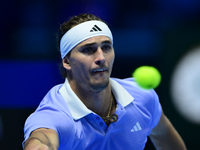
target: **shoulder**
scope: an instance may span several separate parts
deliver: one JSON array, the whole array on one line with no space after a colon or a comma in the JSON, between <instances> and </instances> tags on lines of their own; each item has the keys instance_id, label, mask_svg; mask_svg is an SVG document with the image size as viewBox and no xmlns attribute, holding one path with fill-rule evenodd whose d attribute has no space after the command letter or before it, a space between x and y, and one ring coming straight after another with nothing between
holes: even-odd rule
<instances>
[{"instance_id":1,"label":"shoulder","mask_svg":"<svg viewBox=\"0 0 200 150\"><path fill-rule=\"evenodd\" d=\"M111 78L114 80L122 86L130 95L134 97L134 100L141 99L154 99L156 98L157 100L158 96L156 92L155 91L155 90L152 89L148 90L143 89L140 87L138 85L135 81L135 79L131 77L131 78L120 79L116 78Z\"/></svg>"},{"instance_id":2,"label":"shoulder","mask_svg":"<svg viewBox=\"0 0 200 150\"><path fill-rule=\"evenodd\" d=\"M154 89L147 90L140 88L135 81L134 78L129 78L123 79L111 78L114 80L118 83L132 96L134 100L132 102L135 106L142 109L142 110L146 110L148 112L154 113L155 110L160 110L160 105L159 98L157 94Z\"/></svg>"},{"instance_id":3,"label":"shoulder","mask_svg":"<svg viewBox=\"0 0 200 150\"><path fill-rule=\"evenodd\" d=\"M63 97L60 93L59 91L63 84L59 84L55 86L50 89L44 97L40 103L36 111L39 109L43 108L44 107L48 107L46 106L61 110L66 110L67 106L65 101Z\"/></svg>"},{"instance_id":4,"label":"shoulder","mask_svg":"<svg viewBox=\"0 0 200 150\"><path fill-rule=\"evenodd\" d=\"M61 94L60 95L59 90L62 86L62 84L59 84L50 89L43 99L40 103L36 110L28 117L25 123L24 131L25 133L25 139L27 139L31 132L37 129L42 127L45 128L52 129L58 132L60 139L64 135L71 134L68 132L72 131L73 123L73 119L72 117L65 101Z\"/></svg>"},{"instance_id":5,"label":"shoulder","mask_svg":"<svg viewBox=\"0 0 200 150\"><path fill-rule=\"evenodd\" d=\"M134 99L132 102L135 108L147 116L148 116L151 121L151 125L150 129L151 129L156 126L159 121L162 111L161 107L157 93L153 89L147 90L140 88L135 81L134 78L129 78L123 79L111 78L114 80L122 86Z\"/></svg>"}]
</instances>

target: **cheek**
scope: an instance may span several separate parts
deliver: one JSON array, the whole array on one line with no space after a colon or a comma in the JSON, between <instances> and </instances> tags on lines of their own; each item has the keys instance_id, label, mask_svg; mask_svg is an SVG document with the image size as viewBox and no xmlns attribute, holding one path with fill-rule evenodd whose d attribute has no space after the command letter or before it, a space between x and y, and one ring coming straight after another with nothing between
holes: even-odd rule
<instances>
[{"instance_id":1,"label":"cheek","mask_svg":"<svg viewBox=\"0 0 200 150\"><path fill-rule=\"evenodd\" d=\"M84 59L81 61L72 61L71 66L73 74L77 76L83 76L81 75L86 74L87 71L88 73L88 67L84 62L83 63Z\"/></svg>"},{"instance_id":2,"label":"cheek","mask_svg":"<svg viewBox=\"0 0 200 150\"><path fill-rule=\"evenodd\" d=\"M110 57L109 59L110 61L110 66L112 66L114 62L115 56L114 51L113 53Z\"/></svg>"}]
</instances>

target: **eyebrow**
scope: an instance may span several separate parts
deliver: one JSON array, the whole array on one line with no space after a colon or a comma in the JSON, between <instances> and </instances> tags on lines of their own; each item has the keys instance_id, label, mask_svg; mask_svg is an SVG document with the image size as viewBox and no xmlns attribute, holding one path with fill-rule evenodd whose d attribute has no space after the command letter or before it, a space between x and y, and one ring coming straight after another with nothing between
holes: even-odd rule
<instances>
[{"instance_id":1,"label":"eyebrow","mask_svg":"<svg viewBox=\"0 0 200 150\"><path fill-rule=\"evenodd\" d=\"M83 47L88 47L96 44L95 41L94 43L90 43L80 46ZM103 44L111 44L113 43L109 40L106 40L101 43Z\"/></svg>"},{"instance_id":2,"label":"eyebrow","mask_svg":"<svg viewBox=\"0 0 200 150\"><path fill-rule=\"evenodd\" d=\"M109 40L105 40L107 41L104 41L101 43L106 44L111 44L113 43Z\"/></svg>"}]
</instances>

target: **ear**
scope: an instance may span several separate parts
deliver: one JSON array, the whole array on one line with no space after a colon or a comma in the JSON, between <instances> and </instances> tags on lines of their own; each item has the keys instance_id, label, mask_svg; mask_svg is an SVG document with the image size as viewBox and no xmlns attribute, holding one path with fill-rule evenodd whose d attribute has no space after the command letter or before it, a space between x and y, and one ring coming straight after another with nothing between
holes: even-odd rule
<instances>
[{"instance_id":1,"label":"ear","mask_svg":"<svg viewBox=\"0 0 200 150\"><path fill-rule=\"evenodd\" d=\"M71 66L68 58L65 57L62 61L63 67L68 70L71 70Z\"/></svg>"}]
</instances>

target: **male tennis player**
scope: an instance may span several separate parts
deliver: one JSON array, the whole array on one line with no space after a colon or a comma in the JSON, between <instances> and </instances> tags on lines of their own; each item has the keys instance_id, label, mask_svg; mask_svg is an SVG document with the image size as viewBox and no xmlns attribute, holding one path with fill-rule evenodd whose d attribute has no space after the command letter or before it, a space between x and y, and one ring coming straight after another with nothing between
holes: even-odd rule
<instances>
[{"instance_id":1,"label":"male tennis player","mask_svg":"<svg viewBox=\"0 0 200 150\"><path fill-rule=\"evenodd\" d=\"M183 141L163 112L157 95L154 90L144 90L138 87L133 78L119 79L110 77L115 56L113 46L113 37L109 28L103 20L91 14L80 14L82 15L72 17L69 21L62 24L60 28L59 41L63 68L62 75L66 78L63 84L57 85L50 90L41 102L35 112L28 117L24 126L25 138L23 144L24 150L116 150L140 150L144 149L148 135L157 149L162 150L185 150L186 148Z\"/></svg>"}]
</instances>

